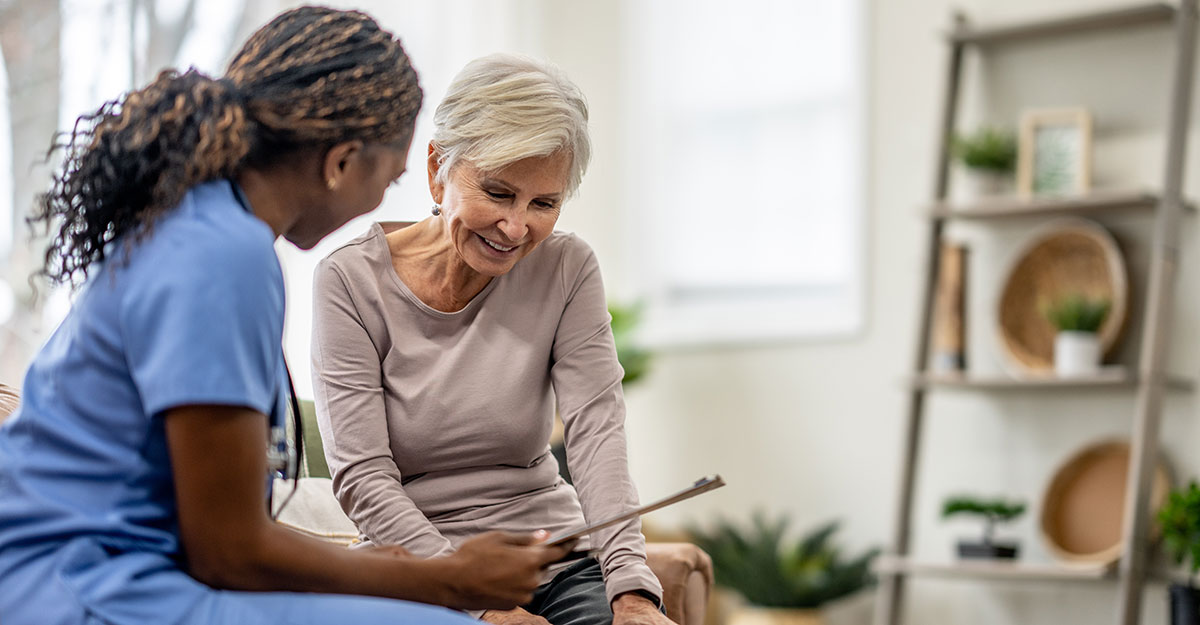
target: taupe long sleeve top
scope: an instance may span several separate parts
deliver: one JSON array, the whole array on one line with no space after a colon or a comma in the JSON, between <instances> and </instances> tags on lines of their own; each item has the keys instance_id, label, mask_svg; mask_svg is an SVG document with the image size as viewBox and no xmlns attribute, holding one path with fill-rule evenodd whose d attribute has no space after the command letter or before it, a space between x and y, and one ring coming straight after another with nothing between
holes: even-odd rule
<instances>
[{"instance_id":1,"label":"taupe long sleeve top","mask_svg":"<svg viewBox=\"0 0 1200 625\"><path fill-rule=\"evenodd\" d=\"M383 228L376 223L368 233L333 252L316 269L312 352L317 415L336 494L344 510L369 541L401 545L422 557L448 554L465 539L488 530L557 532L637 506L637 495L627 468L621 369L617 361L598 264L591 249L575 235L555 232L505 275L494 278L463 310L447 314L421 303L395 272ZM594 534L610 603L619 593L641 589L661 597L661 586L645 563L644 541L637 524ZM564 425L568 462L576 487L562 481L548 444L556 401Z\"/></svg>"}]
</instances>

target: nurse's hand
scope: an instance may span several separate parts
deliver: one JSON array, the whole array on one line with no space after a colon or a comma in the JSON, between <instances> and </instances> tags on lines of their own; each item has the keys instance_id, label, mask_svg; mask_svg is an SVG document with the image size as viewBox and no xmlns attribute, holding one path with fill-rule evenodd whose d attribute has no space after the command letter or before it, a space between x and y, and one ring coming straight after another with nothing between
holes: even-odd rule
<instances>
[{"instance_id":1,"label":"nurse's hand","mask_svg":"<svg viewBox=\"0 0 1200 625\"><path fill-rule=\"evenodd\" d=\"M503 611L497 610L489 610L480 617L482 621L496 625L551 625L547 620L540 616L532 614L521 608L514 608L516 609Z\"/></svg>"},{"instance_id":2,"label":"nurse's hand","mask_svg":"<svg viewBox=\"0 0 1200 625\"><path fill-rule=\"evenodd\" d=\"M450 587L451 595L445 605L466 609L511 608L528 603L542 579L543 570L551 563L565 556L573 546L568 544L552 547L536 544L546 540L547 534L543 531L529 534L516 534L500 532L489 532L473 538L461 544L455 553L440 559L449 569L445 581Z\"/></svg>"}]
</instances>

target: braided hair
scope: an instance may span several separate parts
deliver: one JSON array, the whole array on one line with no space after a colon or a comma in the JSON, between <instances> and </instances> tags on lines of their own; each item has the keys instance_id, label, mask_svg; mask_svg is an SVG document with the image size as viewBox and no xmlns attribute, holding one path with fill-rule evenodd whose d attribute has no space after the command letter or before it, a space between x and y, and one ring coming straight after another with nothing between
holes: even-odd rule
<instances>
[{"instance_id":1,"label":"braided hair","mask_svg":"<svg viewBox=\"0 0 1200 625\"><path fill-rule=\"evenodd\" d=\"M245 166L268 167L307 149L323 151L342 141L397 143L409 140L423 96L415 72L399 41L364 13L305 6L283 13L252 35L231 62L223 78L213 79L193 69L184 72L162 71L153 82L78 118L71 132L61 133L50 151L62 150L64 158L48 192L39 196L31 224L61 222L46 251L42 273L56 283L82 283L93 263L103 261L112 251L110 244L124 237L127 246L147 234L157 218L180 202L190 186L234 175Z\"/></svg>"}]
</instances>

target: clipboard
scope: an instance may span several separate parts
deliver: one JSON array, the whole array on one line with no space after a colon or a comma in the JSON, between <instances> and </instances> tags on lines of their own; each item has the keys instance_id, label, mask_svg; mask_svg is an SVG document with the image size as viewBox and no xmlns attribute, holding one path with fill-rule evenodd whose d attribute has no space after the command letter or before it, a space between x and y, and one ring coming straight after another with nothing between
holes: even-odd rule
<instances>
[{"instance_id":1,"label":"clipboard","mask_svg":"<svg viewBox=\"0 0 1200 625\"><path fill-rule=\"evenodd\" d=\"M575 540L599 530L604 529L631 520L649 512L654 511L724 486L726 482L718 475L703 477L683 490L658 500L598 522L589 524L584 527L562 533L551 538L542 544L549 546L555 546Z\"/></svg>"}]
</instances>

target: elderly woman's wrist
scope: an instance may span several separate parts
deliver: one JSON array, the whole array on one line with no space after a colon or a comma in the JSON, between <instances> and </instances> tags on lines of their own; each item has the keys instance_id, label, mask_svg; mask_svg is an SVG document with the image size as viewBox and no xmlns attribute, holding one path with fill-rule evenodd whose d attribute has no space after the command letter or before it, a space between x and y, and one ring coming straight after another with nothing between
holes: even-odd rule
<instances>
[{"instance_id":1,"label":"elderly woman's wrist","mask_svg":"<svg viewBox=\"0 0 1200 625\"><path fill-rule=\"evenodd\" d=\"M641 603L648 603L656 609L658 608L661 602L659 597L644 589L635 589L618 594L613 601L613 609L616 610L626 605Z\"/></svg>"}]
</instances>

